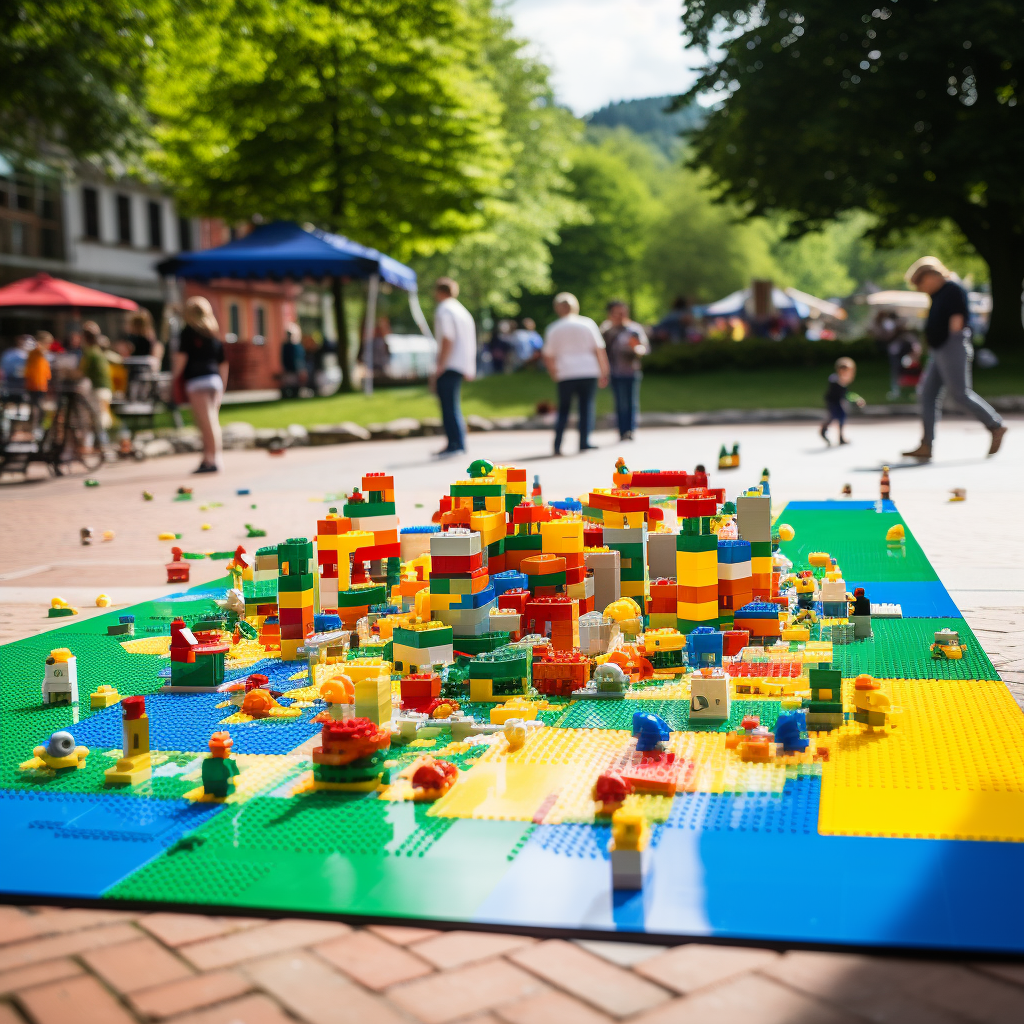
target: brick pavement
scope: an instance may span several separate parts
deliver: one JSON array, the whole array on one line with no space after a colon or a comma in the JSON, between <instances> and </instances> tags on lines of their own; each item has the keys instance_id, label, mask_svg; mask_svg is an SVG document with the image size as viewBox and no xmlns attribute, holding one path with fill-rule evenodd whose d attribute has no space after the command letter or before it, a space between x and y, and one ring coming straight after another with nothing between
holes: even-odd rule
<instances>
[{"instance_id":1,"label":"brick pavement","mask_svg":"<svg viewBox=\"0 0 1024 1024\"><path fill-rule=\"evenodd\" d=\"M787 952L693 944L670 948L605 941L540 940L516 936L377 926L356 929L340 923L63 909L0 907L0 1024L137 1024L156 1020L168 1024L485 1024L682 1024L686 1022L724 1024L852 1024L871 1021L898 1024L1017 1024L1024 1019L1024 966L1014 964L950 963L799 951Z\"/></svg>"}]
</instances>

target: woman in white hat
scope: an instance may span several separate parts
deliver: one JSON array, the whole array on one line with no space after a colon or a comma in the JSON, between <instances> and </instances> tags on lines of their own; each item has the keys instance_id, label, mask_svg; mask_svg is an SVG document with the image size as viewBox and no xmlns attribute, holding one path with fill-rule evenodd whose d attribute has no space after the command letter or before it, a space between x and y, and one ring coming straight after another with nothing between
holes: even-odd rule
<instances>
[{"instance_id":1,"label":"woman in white hat","mask_svg":"<svg viewBox=\"0 0 1024 1024\"><path fill-rule=\"evenodd\" d=\"M228 377L228 366L218 324L209 301L205 297L195 296L186 300L184 311L185 326L180 334L178 351L174 355L174 372L176 380L180 382L192 408L194 420L201 433L203 442L203 459L195 473L215 473L220 469L221 431L219 420L219 410Z\"/></svg>"},{"instance_id":2,"label":"woman in white hat","mask_svg":"<svg viewBox=\"0 0 1024 1024\"><path fill-rule=\"evenodd\" d=\"M989 456L998 451L1007 429L998 413L972 390L971 371L973 356L967 294L950 272L937 257L928 256L918 259L906 272L905 279L914 288L931 296L931 303L925 329L929 350L929 360L919 387L922 410L923 438L917 449L902 454L906 457L927 461L931 458L937 412L943 389L947 392L956 404L982 422L991 433Z\"/></svg>"}]
</instances>

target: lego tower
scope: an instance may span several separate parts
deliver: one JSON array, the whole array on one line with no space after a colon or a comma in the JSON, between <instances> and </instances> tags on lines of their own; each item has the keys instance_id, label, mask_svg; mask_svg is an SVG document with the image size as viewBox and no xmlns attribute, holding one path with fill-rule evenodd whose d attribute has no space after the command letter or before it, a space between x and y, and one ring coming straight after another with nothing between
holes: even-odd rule
<instances>
[{"instance_id":1,"label":"lego tower","mask_svg":"<svg viewBox=\"0 0 1024 1024\"><path fill-rule=\"evenodd\" d=\"M303 644L306 634L314 628L314 596L315 576L313 564L313 543L305 538L292 538L278 545L278 598L281 640L281 661L299 661L298 648Z\"/></svg>"},{"instance_id":2,"label":"lego tower","mask_svg":"<svg viewBox=\"0 0 1024 1024\"><path fill-rule=\"evenodd\" d=\"M676 537L676 582L677 586L676 627L681 633L689 633L697 628L718 625L718 539L711 529L711 517L715 515L718 506L717 497L706 488L690 488L686 495L677 499L677 513L680 529Z\"/></svg>"},{"instance_id":3,"label":"lego tower","mask_svg":"<svg viewBox=\"0 0 1024 1024\"><path fill-rule=\"evenodd\" d=\"M490 610L496 606L495 590L491 584L489 572L483 563L483 548L480 532L462 527L454 527L445 532L431 535L430 609L432 617L450 627L454 637L475 637L490 632Z\"/></svg>"},{"instance_id":4,"label":"lego tower","mask_svg":"<svg viewBox=\"0 0 1024 1024\"><path fill-rule=\"evenodd\" d=\"M759 487L750 489L736 499L738 536L751 544L751 570L752 596L754 600L766 600L773 596L771 534L771 500L767 490L767 480L763 480Z\"/></svg>"}]
</instances>

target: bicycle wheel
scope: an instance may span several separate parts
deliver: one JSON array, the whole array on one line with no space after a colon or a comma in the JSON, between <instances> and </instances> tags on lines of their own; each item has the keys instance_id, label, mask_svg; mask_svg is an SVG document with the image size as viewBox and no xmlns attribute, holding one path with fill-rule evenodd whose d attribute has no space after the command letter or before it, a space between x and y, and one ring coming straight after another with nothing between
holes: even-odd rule
<instances>
[{"instance_id":1,"label":"bicycle wheel","mask_svg":"<svg viewBox=\"0 0 1024 1024\"><path fill-rule=\"evenodd\" d=\"M99 443L100 425L92 407L84 396L71 393L65 415L65 426L63 434L63 444L59 453L60 467L56 470L59 474L66 471L74 471L75 465L81 465L86 472L92 472L99 468L103 460L103 453Z\"/></svg>"}]
</instances>

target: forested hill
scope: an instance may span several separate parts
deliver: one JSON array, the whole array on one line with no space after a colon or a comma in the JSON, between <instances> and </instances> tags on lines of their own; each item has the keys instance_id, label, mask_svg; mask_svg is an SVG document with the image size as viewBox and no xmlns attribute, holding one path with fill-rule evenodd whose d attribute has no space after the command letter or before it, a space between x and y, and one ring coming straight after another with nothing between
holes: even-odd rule
<instances>
[{"instance_id":1,"label":"forested hill","mask_svg":"<svg viewBox=\"0 0 1024 1024\"><path fill-rule=\"evenodd\" d=\"M587 116L585 120L592 126L613 127L624 125L637 134L646 138L668 155L673 155L680 142L680 134L688 132L699 126L703 113L700 107L692 103L678 111L666 112L672 100L672 96L662 96L611 103Z\"/></svg>"}]
</instances>

